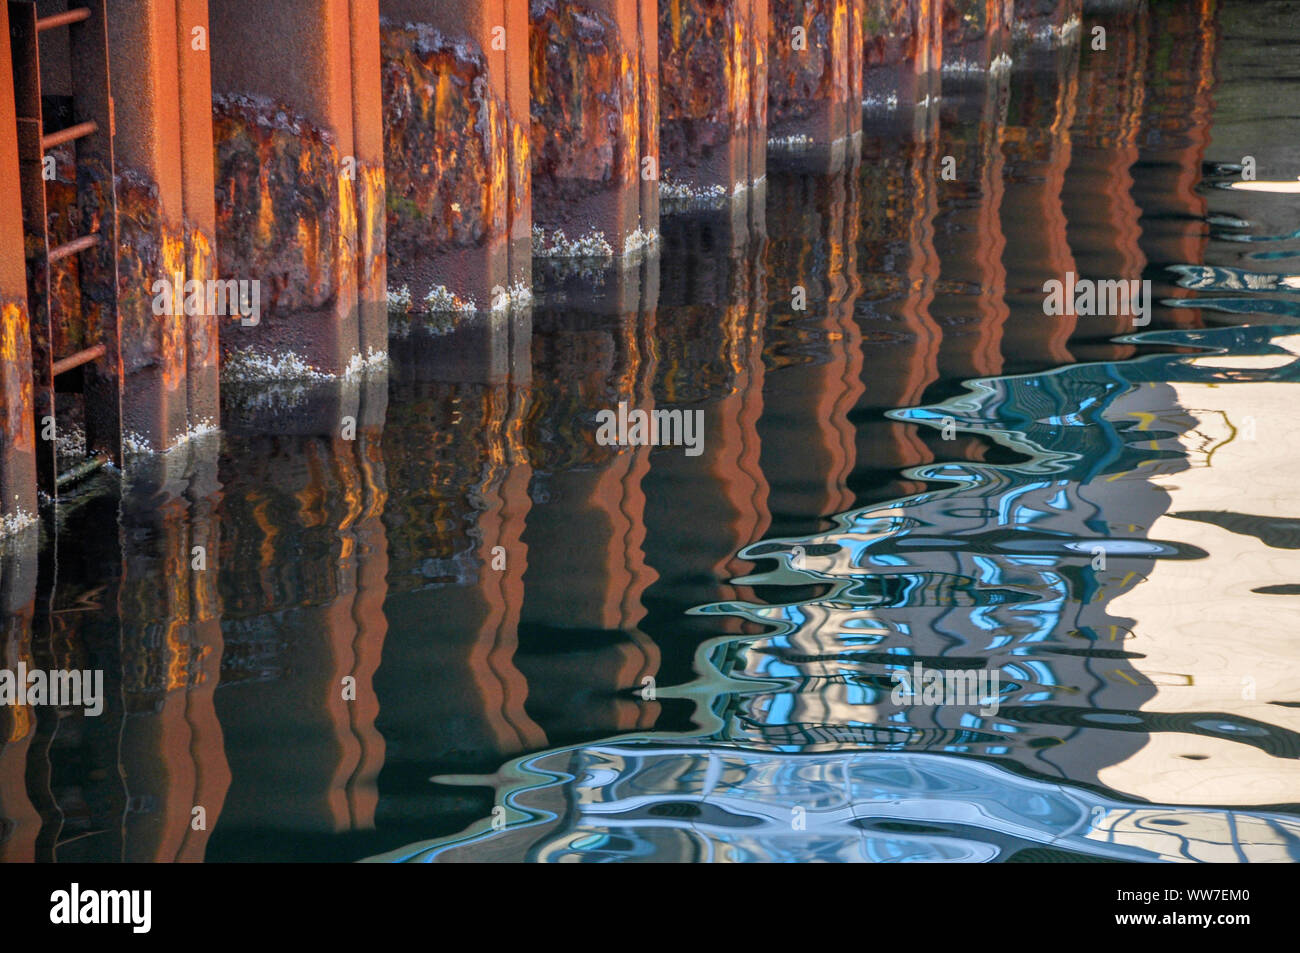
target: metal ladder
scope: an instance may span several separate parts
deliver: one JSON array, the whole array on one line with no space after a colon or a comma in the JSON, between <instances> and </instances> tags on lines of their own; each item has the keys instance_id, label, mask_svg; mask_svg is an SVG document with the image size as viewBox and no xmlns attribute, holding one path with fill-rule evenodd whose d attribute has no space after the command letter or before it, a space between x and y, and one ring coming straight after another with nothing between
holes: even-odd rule
<instances>
[{"instance_id":1,"label":"metal ladder","mask_svg":"<svg viewBox=\"0 0 1300 953\"><path fill-rule=\"evenodd\" d=\"M120 375L117 305L118 263L113 141L114 125L110 85L105 0L85 0L61 12L42 17L32 0L8 0L16 104L33 367L38 489L49 499L57 500L59 491L106 464L122 465ZM61 261L78 258L81 313L86 327L97 331L98 342L61 358L54 355L56 337L51 308L51 269ZM83 234L65 243L50 247L45 161L48 151L69 142L75 142L76 176L76 223L87 226ZM71 69L73 123L64 129L47 130L41 90L40 45L41 35L56 29L68 29ZM75 392L75 377L80 376L85 405L86 460L61 475L58 471L56 428L56 392Z\"/></svg>"}]
</instances>

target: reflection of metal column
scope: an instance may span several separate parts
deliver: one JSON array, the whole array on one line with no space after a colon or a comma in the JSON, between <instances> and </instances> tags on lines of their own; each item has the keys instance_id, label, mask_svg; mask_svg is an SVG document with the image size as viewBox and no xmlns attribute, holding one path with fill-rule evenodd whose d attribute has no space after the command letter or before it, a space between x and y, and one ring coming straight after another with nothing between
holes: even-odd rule
<instances>
[{"instance_id":1,"label":"reflection of metal column","mask_svg":"<svg viewBox=\"0 0 1300 953\"><path fill-rule=\"evenodd\" d=\"M1086 40L1081 46L1077 113L1071 135L1071 165L1066 174L1061 201L1069 224L1068 235L1080 275L1105 281L1141 279L1147 262L1139 243L1143 233L1139 223L1141 212L1132 196L1132 169L1139 160L1138 136L1146 88L1145 72L1148 44L1148 15L1144 4L1140 10L1110 10L1089 18L1089 26L1103 26L1108 38L1106 51L1092 51ZM1135 331L1132 306L1126 313L1085 317L1076 329L1070 352L1080 360L1122 360L1135 355L1134 345L1112 343L1113 337Z\"/></svg>"},{"instance_id":2,"label":"reflection of metal column","mask_svg":"<svg viewBox=\"0 0 1300 953\"><path fill-rule=\"evenodd\" d=\"M15 103L10 78L13 74L10 41L8 4L0 4L0 178L5 198L0 204L0 525L36 516L37 507L36 482L37 461L33 412L33 373L26 280L19 160ZM41 448L52 455L53 444Z\"/></svg>"},{"instance_id":3,"label":"reflection of metal column","mask_svg":"<svg viewBox=\"0 0 1300 953\"><path fill-rule=\"evenodd\" d=\"M124 821L124 858L139 861L202 861L210 835L221 814L231 779L214 702L223 650L220 597L217 592L220 540L214 514L221 490L217 478L217 443L210 438L165 457L155 457L132 468L121 508L122 582L117 602L121 626L126 715L121 733L120 766L131 807Z\"/></svg>"},{"instance_id":4,"label":"reflection of metal column","mask_svg":"<svg viewBox=\"0 0 1300 953\"><path fill-rule=\"evenodd\" d=\"M1218 41L1217 0L1198 0L1184 4L1154 4L1151 8L1151 38L1145 75L1145 95L1142 108L1139 157L1131 172L1135 181L1134 194L1141 197L1140 249L1152 266L1202 264L1210 236L1204 222L1207 211L1206 197L1199 191L1204 156L1208 145ZM1176 308L1165 311L1167 321L1183 326L1201 327L1201 312L1194 308ZM1155 297L1189 298L1197 295L1191 288L1154 286ZM1177 175L1168 175L1169 168L1177 169Z\"/></svg>"},{"instance_id":5,"label":"reflection of metal column","mask_svg":"<svg viewBox=\"0 0 1300 953\"><path fill-rule=\"evenodd\" d=\"M394 341L394 424L410 438L385 446L385 463L397 484L408 489L388 507L393 587L388 601L389 616L399 620L439 618L434 640L398 640L389 647L384 690L406 701L386 706L385 720L403 740L402 763L436 761L472 769L498 765L501 758L544 746L547 738L525 709L529 686L515 663L529 549L522 539L532 506L528 488L532 471L521 437L529 406L529 336L518 315L498 316L457 329L452 336L417 333Z\"/></svg>"},{"instance_id":6,"label":"reflection of metal column","mask_svg":"<svg viewBox=\"0 0 1300 953\"><path fill-rule=\"evenodd\" d=\"M112 111L109 82L107 26L104 0L92 0L68 13L39 18L36 4L11 0L9 8L19 139L20 176L27 247L33 253L28 264L28 296L33 364L35 425L38 436L37 471L40 488L51 497L57 496L57 452L52 436L56 411L56 378L79 369L85 395L86 443L88 453L121 464L121 362L118 331L118 246ZM72 125L50 130L43 113L40 42L58 30L66 30L69 63L75 63L66 88L71 91ZM51 245L46 171L52 149L75 142L76 200L63 216L72 228L60 243ZM51 282L58 270L75 267L79 289L80 335L54 322ZM80 349L58 358L55 347L67 338Z\"/></svg>"},{"instance_id":7,"label":"reflection of metal column","mask_svg":"<svg viewBox=\"0 0 1300 953\"><path fill-rule=\"evenodd\" d=\"M357 414L356 441L334 437L239 436L260 463L257 472L231 473L224 490L223 512L235 517L223 525L232 557L222 565L226 653L235 659L233 683L217 696L217 707L230 754L233 779L222 822L237 832L258 826L267 797L273 797L286 824L294 830L339 832L372 828L377 800L376 781L386 748L374 725L379 708L373 681L387 627L381 608L386 591L387 545L380 517L388 496L373 418L365 406ZM252 654L261 669L254 678L239 679L239 665Z\"/></svg>"},{"instance_id":8,"label":"reflection of metal column","mask_svg":"<svg viewBox=\"0 0 1300 953\"><path fill-rule=\"evenodd\" d=\"M41 819L27 792L26 767L28 752L35 729L35 710L28 706L0 705L0 820L3 824L3 832L0 836L0 862L34 861ZM35 668L31 653L31 632L35 607L37 578L35 553L0 552L0 668L15 671L19 661L25 662L29 669ZM6 33L0 31L0 50L4 45ZM5 10L0 5L0 28L3 24Z\"/></svg>"},{"instance_id":9,"label":"reflection of metal column","mask_svg":"<svg viewBox=\"0 0 1300 953\"><path fill-rule=\"evenodd\" d=\"M1002 132L1005 166L1002 211L1006 244L1003 260L1006 267L1008 303L1012 305L1004 336L1005 373L1017 373L1027 367L1069 363L1073 360L1066 346L1078 320L1074 315L1048 315L1043 312L1044 284L1050 280L1065 282L1067 273L1077 271L1066 233L1067 225L1061 198L1070 157L1070 129L1074 118L1078 65L1078 45L1035 51L1018 60L1012 74L1011 117Z\"/></svg>"},{"instance_id":10,"label":"reflection of metal column","mask_svg":"<svg viewBox=\"0 0 1300 953\"><path fill-rule=\"evenodd\" d=\"M525 598L521 622L526 633L517 662L530 684L530 709L552 740L581 732L621 731L654 724L660 705L638 697L643 679L659 672L660 649L640 627L646 612L642 596L658 577L645 559L645 481L653 453L681 452L639 445L604 446L597 443L595 415L605 409L618 416L620 401L628 413L653 410L652 382L657 361L655 327L658 261L647 261L641 268L618 271L624 286L613 292L602 313L577 316L543 312L534 316L535 324L555 322L534 338L534 380L554 383L536 385L527 443L533 459L533 500L523 540L530 549L551 554L549 560L531 560L524 580ZM551 654L548 643L570 635L584 640L581 664ZM544 437L548 430L562 436L559 441Z\"/></svg>"},{"instance_id":11,"label":"reflection of metal column","mask_svg":"<svg viewBox=\"0 0 1300 953\"><path fill-rule=\"evenodd\" d=\"M940 261L938 300L931 311L944 317L944 337L938 364L942 378L961 379L999 374L1002 367L1001 341L1008 310L1005 299L1006 273L1002 258L1006 242L1002 229L1003 165L1001 131L1006 119L1007 72L989 69L987 61L981 70L962 75L959 95L944 98L940 112L939 168L933 178L939 194L939 212L934 229L934 241Z\"/></svg>"},{"instance_id":12,"label":"reflection of metal column","mask_svg":"<svg viewBox=\"0 0 1300 953\"><path fill-rule=\"evenodd\" d=\"M862 288L857 271L862 208L857 162L829 177L773 176L769 184L769 199L775 206L785 205L783 219L803 225L799 233L772 237L766 249L770 310L764 340L768 370L764 377L764 413L758 428L762 443L763 472L769 477L772 520L806 520L847 510L854 501L847 482L855 464L855 431L847 416L863 392L861 335L853 312ZM781 534L790 529L788 523L773 528ZM792 361L783 355L800 354Z\"/></svg>"},{"instance_id":13,"label":"reflection of metal column","mask_svg":"<svg viewBox=\"0 0 1300 953\"><path fill-rule=\"evenodd\" d=\"M944 333L934 317L936 289L944 263L936 249L936 220L940 179L936 153L936 111L920 107L900 111L893 124L872 124L864 138L863 192L871 198L862 204L858 266L868 304L857 317L862 336L864 388L856 410L865 418L856 430L856 464L858 471L872 471L888 481L889 491L879 491L885 497L919 491L920 485L898 479L898 470L933 459L914 424L882 418L883 411L919 403L928 387L937 380Z\"/></svg>"}]
</instances>

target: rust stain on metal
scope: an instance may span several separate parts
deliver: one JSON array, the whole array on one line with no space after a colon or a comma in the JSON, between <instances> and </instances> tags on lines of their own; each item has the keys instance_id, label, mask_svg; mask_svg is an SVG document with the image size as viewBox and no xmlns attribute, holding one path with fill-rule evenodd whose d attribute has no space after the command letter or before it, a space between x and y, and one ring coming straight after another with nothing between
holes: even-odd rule
<instances>
[{"instance_id":1,"label":"rust stain on metal","mask_svg":"<svg viewBox=\"0 0 1300 953\"><path fill-rule=\"evenodd\" d=\"M169 225L161 216L157 185L135 171L120 173L117 191L118 211L118 310L121 362L126 376L155 365L159 368L165 389L171 391L184 387L186 374L185 319L183 313L155 314L153 288L159 279L174 281L176 275L185 276L186 246L183 229Z\"/></svg>"},{"instance_id":2,"label":"rust stain on metal","mask_svg":"<svg viewBox=\"0 0 1300 953\"><path fill-rule=\"evenodd\" d=\"M29 340L28 319L25 304L20 302L1 302L0 307L0 434L4 441L3 453L13 452L30 453L34 450L34 423L32 413L34 402L33 384L30 369L32 360ZM4 512L3 501L0 501L0 512Z\"/></svg>"},{"instance_id":3,"label":"rust stain on metal","mask_svg":"<svg viewBox=\"0 0 1300 953\"><path fill-rule=\"evenodd\" d=\"M849 68L850 0L816 0L803 4L774 3L771 8L772 25L769 70L769 113L772 124L808 118L814 114L822 102L843 103L850 99Z\"/></svg>"},{"instance_id":4,"label":"rust stain on metal","mask_svg":"<svg viewBox=\"0 0 1300 953\"><path fill-rule=\"evenodd\" d=\"M531 142L534 193L539 202L562 202L586 198L593 183L608 187L635 180L640 128L637 69L625 51L621 49L616 24L602 12L551 0L533 0L530 8Z\"/></svg>"},{"instance_id":5,"label":"rust stain on metal","mask_svg":"<svg viewBox=\"0 0 1300 953\"><path fill-rule=\"evenodd\" d=\"M262 280L262 314L324 308L333 302L352 279L355 257L356 198L353 182L342 174L342 162L332 135L293 113L285 104L239 96L221 96L214 100L214 138L216 153L217 243L220 274L228 278L256 278Z\"/></svg>"},{"instance_id":6,"label":"rust stain on metal","mask_svg":"<svg viewBox=\"0 0 1300 953\"><path fill-rule=\"evenodd\" d=\"M383 71L385 162L387 197L388 251L397 270L425 254L478 245L505 234L509 172L505 110L492 90L486 59L473 43L453 40L424 25L400 26L381 20L381 60ZM514 163L527 162L527 150L516 143ZM511 135L518 141L521 132L517 124Z\"/></svg>"},{"instance_id":7,"label":"rust stain on metal","mask_svg":"<svg viewBox=\"0 0 1300 953\"><path fill-rule=\"evenodd\" d=\"M747 170L741 140L760 137L765 150L767 104L765 0L736 3L729 0L705 0L697 4L668 0L660 5L659 27L660 71L661 146L665 175L675 179L690 179L695 167L716 164L711 154L734 144L743 155L727 156L726 182L716 168L703 175L726 187L743 178L758 178L762 169Z\"/></svg>"}]
</instances>

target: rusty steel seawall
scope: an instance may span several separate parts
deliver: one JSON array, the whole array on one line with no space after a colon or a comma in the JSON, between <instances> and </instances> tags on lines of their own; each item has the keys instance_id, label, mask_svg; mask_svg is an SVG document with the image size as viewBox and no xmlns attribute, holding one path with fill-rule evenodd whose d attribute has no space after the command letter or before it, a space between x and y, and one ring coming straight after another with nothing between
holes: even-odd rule
<instances>
[{"instance_id":1,"label":"rusty steel seawall","mask_svg":"<svg viewBox=\"0 0 1300 953\"><path fill-rule=\"evenodd\" d=\"M938 100L941 83L984 84L1017 38L1029 59L1076 39L1084 0L281 0L114 0L107 25L115 108L114 256L86 255L76 267L23 272L23 227L15 198L0 211L0 516L36 513L33 466L47 479L56 454L33 423L56 398L48 368L55 349L86 348L96 321L111 333L103 368L88 371L87 408L109 398L122 406L111 433L87 434L87 442L163 452L220 420L219 375L243 381L347 374L388 347L388 323L411 311L499 312L531 300L534 262L581 257L631 262L658 242L660 210L729 209L729 225L741 243L763 231L768 163L832 171L860 161L864 113L886 123ZM259 282L259 316L157 308L158 280ZM7 81L0 98L0 188L31 174L18 148L23 104ZM56 213L76 207L79 177L63 156L51 192L49 244L74 237ZM117 271L115 300L76 300L77 284L109 260ZM84 67L55 42L41 74ZM0 44L0 77L13 74L7 32ZM38 16L60 13L76 3L38 0ZM1133 5L1132 0L1088 0L1087 9ZM1012 187L1012 204L1028 194Z\"/></svg>"}]
</instances>

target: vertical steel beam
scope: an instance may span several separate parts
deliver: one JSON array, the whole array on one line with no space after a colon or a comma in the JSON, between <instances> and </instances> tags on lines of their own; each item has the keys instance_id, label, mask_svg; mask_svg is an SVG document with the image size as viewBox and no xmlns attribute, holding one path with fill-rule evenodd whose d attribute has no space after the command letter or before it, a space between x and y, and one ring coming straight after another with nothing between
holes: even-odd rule
<instances>
[{"instance_id":1,"label":"vertical steel beam","mask_svg":"<svg viewBox=\"0 0 1300 953\"><path fill-rule=\"evenodd\" d=\"M8 6L16 114L19 142L19 184L22 200L23 237L27 262L26 272L32 370L32 398L27 410L33 415L32 431L40 440L34 444L37 481L41 491L51 497L56 494L57 454L54 436L55 402L53 372L54 332L50 304L46 189L39 143L43 128L40 88L40 62L35 3L11 1ZM6 320L16 326L19 318ZM15 340L15 352L22 344Z\"/></svg>"},{"instance_id":2,"label":"vertical steel beam","mask_svg":"<svg viewBox=\"0 0 1300 953\"><path fill-rule=\"evenodd\" d=\"M383 83L384 158L388 192L388 239L393 307L401 311L499 310L530 288L532 217L530 150L528 4L523 0L380 0Z\"/></svg>"},{"instance_id":3,"label":"vertical steel beam","mask_svg":"<svg viewBox=\"0 0 1300 953\"><path fill-rule=\"evenodd\" d=\"M212 99L208 0L175 0L179 59L180 147L186 259L185 279L204 283L217 278L215 197L214 199ZM219 342L221 318L206 309L186 316L186 346L188 413L190 429L219 423Z\"/></svg>"},{"instance_id":4,"label":"vertical steel beam","mask_svg":"<svg viewBox=\"0 0 1300 953\"><path fill-rule=\"evenodd\" d=\"M191 319L203 330L202 319L186 317L188 280L205 276L188 274L190 238L201 244L200 231L186 230L186 176L195 176L194 190L201 196L205 178L196 155L185 161L185 145L201 143L202 135L185 118L184 112L203 96L201 89L181 87L182 69L190 87L198 87L202 66L193 61L207 54L191 49L187 29L179 23L177 0L120 0L109 25L109 46L116 77L128 94L116 98L114 111L118 222L120 240L118 302L122 379L123 440L153 451L167 451L183 439L190 429L188 363ZM159 282L166 282L169 292L161 296ZM182 31L188 36L180 47Z\"/></svg>"},{"instance_id":5,"label":"vertical steel beam","mask_svg":"<svg viewBox=\"0 0 1300 953\"><path fill-rule=\"evenodd\" d=\"M38 448L33 414L34 386L24 247L23 194L18 145L18 123L14 92L8 4L0 4L0 184L0 294L0 536L37 513L37 455L41 448L52 453L52 446Z\"/></svg>"},{"instance_id":6,"label":"vertical steel beam","mask_svg":"<svg viewBox=\"0 0 1300 953\"><path fill-rule=\"evenodd\" d=\"M803 159L825 169L837 169L852 158L860 144L856 136L861 129L862 72L866 0L810 0L804 3L787 0L772 0L770 8L768 99L769 147L773 155Z\"/></svg>"},{"instance_id":7,"label":"vertical steel beam","mask_svg":"<svg viewBox=\"0 0 1300 953\"><path fill-rule=\"evenodd\" d=\"M374 90L367 76L354 77L353 58L374 45L365 18L375 12L373 5L342 0L284 0L271 6L255 0L210 0L219 269L224 278L261 281L261 320L227 321L221 343L224 360L241 351L275 361L292 354L318 372L338 376L362 352L359 316L358 220L364 212L372 225L364 244L374 259L374 201L382 191L374 167L374 129L364 130L359 149L355 116L372 116L378 104L357 102L358 91ZM364 204L357 201L358 185L370 192ZM356 64L362 72L374 64Z\"/></svg>"},{"instance_id":8,"label":"vertical steel beam","mask_svg":"<svg viewBox=\"0 0 1300 953\"><path fill-rule=\"evenodd\" d=\"M680 0L663 0L659 5L660 96L661 102L660 132L665 202L675 206L722 205L760 181L766 173L766 77L768 0L708 0L695 4Z\"/></svg>"},{"instance_id":9,"label":"vertical steel beam","mask_svg":"<svg viewBox=\"0 0 1300 953\"><path fill-rule=\"evenodd\" d=\"M540 233L533 252L544 257L629 257L657 240L659 179L658 0L533 0L530 7L530 48L532 72L532 113L531 136L534 214Z\"/></svg>"}]
</instances>

